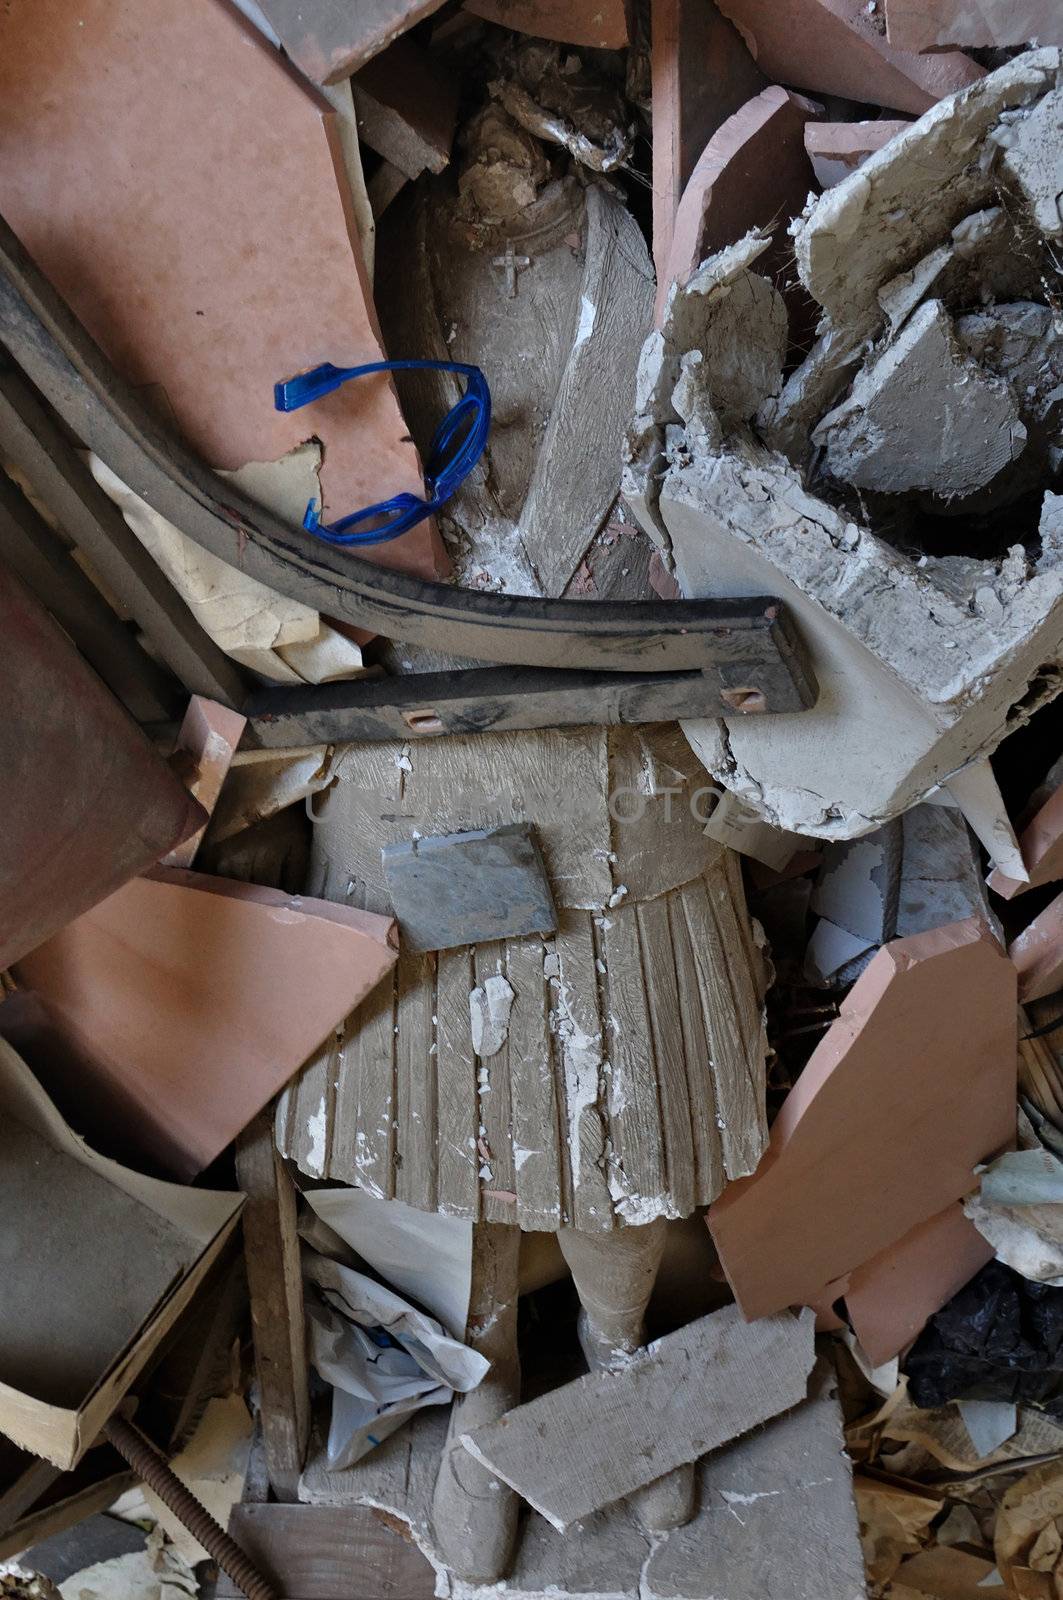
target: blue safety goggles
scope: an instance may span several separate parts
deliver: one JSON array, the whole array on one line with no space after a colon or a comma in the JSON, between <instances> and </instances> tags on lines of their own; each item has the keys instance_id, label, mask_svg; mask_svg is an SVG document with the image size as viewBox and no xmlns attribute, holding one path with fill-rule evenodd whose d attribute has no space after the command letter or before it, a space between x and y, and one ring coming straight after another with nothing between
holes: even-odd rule
<instances>
[{"instance_id":1,"label":"blue safety goggles","mask_svg":"<svg viewBox=\"0 0 1063 1600\"><path fill-rule=\"evenodd\" d=\"M432 438L424 470L428 496L424 498L405 492L347 515L330 524L322 524L315 500L309 501L302 526L321 540L340 546L367 546L395 539L437 510L450 498L476 465L486 446L491 417L491 398L486 378L478 366L426 359L376 362L341 370L328 362L274 386L275 409L290 413L327 395L351 379L377 372L409 370L451 371L465 376L466 393L443 419Z\"/></svg>"}]
</instances>

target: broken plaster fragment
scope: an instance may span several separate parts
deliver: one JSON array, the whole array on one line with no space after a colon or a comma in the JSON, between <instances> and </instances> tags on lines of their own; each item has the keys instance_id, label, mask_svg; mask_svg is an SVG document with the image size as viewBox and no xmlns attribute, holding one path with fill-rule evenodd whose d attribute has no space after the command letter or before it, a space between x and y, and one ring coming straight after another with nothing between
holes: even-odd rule
<instances>
[{"instance_id":1,"label":"broken plaster fragment","mask_svg":"<svg viewBox=\"0 0 1063 1600\"><path fill-rule=\"evenodd\" d=\"M857 375L850 397L826 416L812 434L813 442L825 447L826 468L833 476L856 487L888 493L924 488L946 500L964 496L987 484L1022 453L1028 434L1009 387L962 353L943 305L937 299L921 306L885 350Z\"/></svg>"},{"instance_id":2,"label":"broken plaster fragment","mask_svg":"<svg viewBox=\"0 0 1063 1600\"><path fill-rule=\"evenodd\" d=\"M1047 95L1025 115L1008 124L1005 152L1002 163L1005 171L1019 187L1031 210L1034 222L1043 235L1052 239L1063 234L1063 100L1063 89L1058 88Z\"/></svg>"},{"instance_id":3,"label":"broken plaster fragment","mask_svg":"<svg viewBox=\"0 0 1063 1600\"><path fill-rule=\"evenodd\" d=\"M473 1050L478 1057L485 1059L497 1054L507 1040L510 1015L515 994L506 977L493 974L470 992L469 1001Z\"/></svg>"},{"instance_id":4,"label":"broken plaster fragment","mask_svg":"<svg viewBox=\"0 0 1063 1600\"><path fill-rule=\"evenodd\" d=\"M990 139L1004 113L1029 107L1054 88L1062 57L1059 49L1043 49L1022 55L960 93L940 101L849 176L813 202L794 229L795 252L800 279L837 327L873 333L879 321L877 294L882 285L948 239L952 228L970 213L999 202L999 151Z\"/></svg>"}]
</instances>

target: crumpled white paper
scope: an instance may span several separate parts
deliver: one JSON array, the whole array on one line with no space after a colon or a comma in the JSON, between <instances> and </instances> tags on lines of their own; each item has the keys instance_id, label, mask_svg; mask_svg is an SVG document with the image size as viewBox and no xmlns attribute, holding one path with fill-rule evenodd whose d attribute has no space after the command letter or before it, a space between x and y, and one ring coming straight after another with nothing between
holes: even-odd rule
<instances>
[{"instance_id":1,"label":"crumpled white paper","mask_svg":"<svg viewBox=\"0 0 1063 1600\"><path fill-rule=\"evenodd\" d=\"M331 1471L349 1467L392 1433L420 1407L449 1403L454 1393L474 1390L491 1366L485 1357L448 1335L440 1324L389 1288L304 1246L303 1277L318 1290L307 1296L309 1358L316 1371L334 1390L326 1456Z\"/></svg>"}]
</instances>

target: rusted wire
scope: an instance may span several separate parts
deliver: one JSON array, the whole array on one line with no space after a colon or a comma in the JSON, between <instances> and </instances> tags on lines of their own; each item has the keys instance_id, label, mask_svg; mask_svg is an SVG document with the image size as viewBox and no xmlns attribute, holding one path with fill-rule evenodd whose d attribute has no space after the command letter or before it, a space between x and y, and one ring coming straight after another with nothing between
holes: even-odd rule
<instances>
[{"instance_id":1,"label":"rusted wire","mask_svg":"<svg viewBox=\"0 0 1063 1600\"><path fill-rule=\"evenodd\" d=\"M174 1473L160 1453L139 1431L123 1418L114 1415L103 1429L103 1436L125 1459L146 1485L151 1488L249 1600L278 1600L275 1591L260 1575L248 1557Z\"/></svg>"}]
</instances>

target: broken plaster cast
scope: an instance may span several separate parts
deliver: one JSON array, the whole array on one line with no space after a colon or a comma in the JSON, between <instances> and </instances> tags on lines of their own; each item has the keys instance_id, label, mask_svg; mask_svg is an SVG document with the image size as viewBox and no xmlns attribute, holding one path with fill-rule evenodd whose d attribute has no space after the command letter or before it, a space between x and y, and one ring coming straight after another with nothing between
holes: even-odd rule
<instances>
[{"instance_id":1,"label":"broken plaster cast","mask_svg":"<svg viewBox=\"0 0 1063 1600\"><path fill-rule=\"evenodd\" d=\"M808 430L834 404L866 341L884 326L879 290L942 244L955 254L999 228L989 211L972 239L959 240L960 226L1000 195L1002 151L991 136L1007 113L1012 132L1041 94L1053 88L1062 53L1051 50L1029 53L927 114L811 207L794 231L801 278L834 320L824 328L803 393L782 389L773 329L742 314L772 291L750 268L759 250L749 239L705 263L686 291L674 291L665 327L645 345L624 491L647 532L668 547L687 595L772 593L789 605L820 683L819 703L798 719L687 721L683 730L715 779L777 828L824 837L855 838L919 801L981 758L1058 691L1063 678L1063 567L1057 542L1044 534L1037 564L1018 544L995 561L910 559L809 489L789 461L763 447L744 423L755 413L798 441L797 412ZM711 380L696 382L703 368L716 373L710 347L745 365L739 405L725 412ZM986 362L990 373L1008 377L1003 360ZM691 298L695 285L712 287L700 304ZM1045 529L1053 527L1053 501L1047 501Z\"/></svg>"},{"instance_id":2,"label":"broken plaster cast","mask_svg":"<svg viewBox=\"0 0 1063 1600\"><path fill-rule=\"evenodd\" d=\"M989 374L959 348L951 321L939 300L924 303L877 358L859 373L848 398L822 420L812 435L813 443L824 446L826 469L837 478L859 488L894 493L910 489L926 489L946 499L964 495L987 484L1024 451L1028 435L1010 388L1000 379Z\"/></svg>"}]
</instances>

